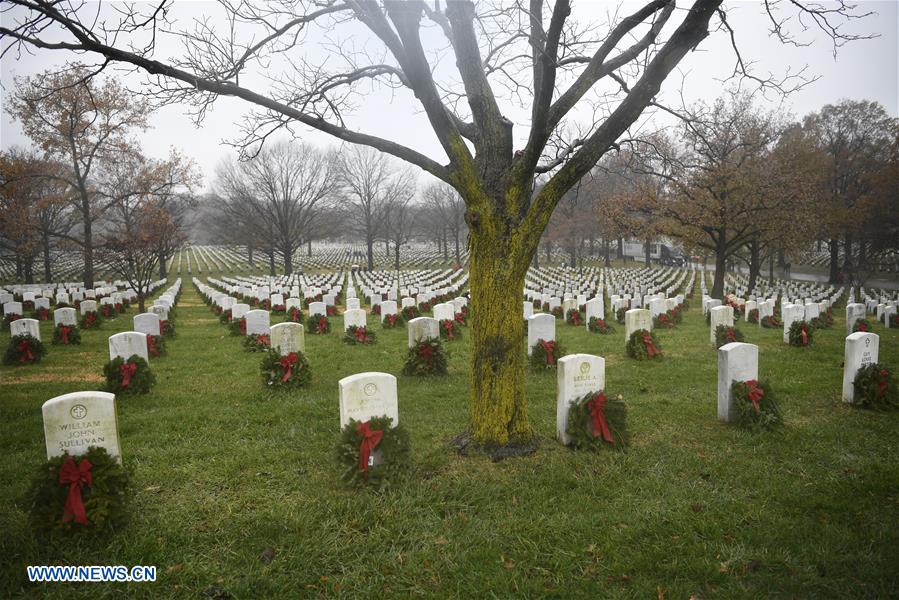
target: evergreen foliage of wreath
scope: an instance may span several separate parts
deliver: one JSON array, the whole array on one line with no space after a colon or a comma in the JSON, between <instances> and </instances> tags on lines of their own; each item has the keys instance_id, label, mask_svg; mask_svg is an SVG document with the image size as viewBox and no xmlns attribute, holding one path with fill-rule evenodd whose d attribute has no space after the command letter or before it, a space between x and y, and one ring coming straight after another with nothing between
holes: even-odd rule
<instances>
[{"instance_id":1,"label":"evergreen foliage of wreath","mask_svg":"<svg viewBox=\"0 0 899 600\"><path fill-rule=\"evenodd\" d=\"M303 352L292 352L282 356L276 349L270 349L264 356L261 363L261 371L263 382L268 386L275 388L298 388L308 386L311 382L312 376L308 361Z\"/></svg>"},{"instance_id":2,"label":"evergreen foliage of wreath","mask_svg":"<svg viewBox=\"0 0 899 600\"><path fill-rule=\"evenodd\" d=\"M286 313L286 320L291 322L302 323L304 319L302 312L300 308L296 306L292 306Z\"/></svg>"},{"instance_id":3,"label":"evergreen foliage of wreath","mask_svg":"<svg viewBox=\"0 0 899 600\"><path fill-rule=\"evenodd\" d=\"M114 319L119 315L112 304L104 304L100 306L100 312L101 316L105 319Z\"/></svg>"},{"instance_id":4,"label":"evergreen foliage of wreath","mask_svg":"<svg viewBox=\"0 0 899 600\"><path fill-rule=\"evenodd\" d=\"M40 362L43 357L48 353L41 340L29 334L20 334L10 338L4 357L4 364L9 365L34 364Z\"/></svg>"},{"instance_id":5,"label":"evergreen foliage of wreath","mask_svg":"<svg viewBox=\"0 0 899 600\"><path fill-rule=\"evenodd\" d=\"M743 342L745 338L741 331L735 327L733 327L721 324L716 327L715 334L715 345L717 349L726 344L734 342Z\"/></svg>"},{"instance_id":6,"label":"evergreen foliage of wreath","mask_svg":"<svg viewBox=\"0 0 899 600\"><path fill-rule=\"evenodd\" d=\"M365 326L360 326L352 325L345 330L343 338L343 342L350 345L363 344L374 344L376 341L376 333Z\"/></svg>"},{"instance_id":7,"label":"evergreen foliage of wreath","mask_svg":"<svg viewBox=\"0 0 899 600\"><path fill-rule=\"evenodd\" d=\"M147 339L148 355L152 358L165 356L167 352L164 336L154 335L147 335Z\"/></svg>"},{"instance_id":8,"label":"evergreen foliage of wreath","mask_svg":"<svg viewBox=\"0 0 899 600\"><path fill-rule=\"evenodd\" d=\"M81 534L89 532L96 533L113 530L122 526L128 520L131 495L131 479L128 470L124 467L102 447L90 446L85 454L73 457L67 454L49 459L34 475L28 494L29 524L34 532L43 535L77 532ZM76 467L87 461L89 467L90 485L82 478L79 491L86 519L86 523L80 523L72 513L66 509L72 483L60 483L62 468L71 457ZM87 466L81 466L82 472L88 470Z\"/></svg>"},{"instance_id":9,"label":"evergreen foliage of wreath","mask_svg":"<svg viewBox=\"0 0 899 600\"><path fill-rule=\"evenodd\" d=\"M751 431L768 430L778 427L783 423L781 413L776 398L767 382L759 382L755 380L747 381L734 381L731 386L731 396L737 410L737 419L736 424L740 427Z\"/></svg>"},{"instance_id":10,"label":"evergreen foliage of wreath","mask_svg":"<svg viewBox=\"0 0 899 600\"><path fill-rule=\"evenodd\" d=\"M318 335L323 335L329 333L331 329L330 320L324 315L318 314L314 314L307 317L306 327L306 331Z\"/></svg>"},{"instance_id":11,"label":"evergreen foliage of wreath","mask_svg":"<svg viewBox=\"0 0 899 600\"><path fill-rule=\"evenodd\" d=\"M439 322L439 327L440 337L449 341L457 341L462 339L462 327L453 319L447 319Z\"/></svg>"},{"instance_id":12,"label":"evergreen foliage of wreath","mask_svg":"<svg viewBox=\"0 0 899 600\"><path fill-rule=\"evenodd\" d=\"M569 309L566 313L565 318L566 322L571 325L576 326L582 326L584 323L583 315L581 314L580 310L576 309Z\"/></svg>"},{"instance_id":13,"label":"evergreen foliage of wreath","mask_svg":"<svg viewBox=\"0 0 899 600\"><path fill-rule=\"evenodd\" d=\"M591 317L588 324L588 330L593 333L597 333L605 335L613 332L614 331L613 327L608 324L604 319L600 319L596 317Z\"/></svg>"},{"instance_id":14,"label":"evergreen foliage of wreath","mask_svg":"<svg viewBox=\"0 0 899 600\"><path fill-rule=\"evenodd\" d=\"M372 432L382 431L380 440L374 448L372 456L376 457L375 464L368 464L366 469L360 469L360 451L363 439L360 429L361 423L352 419L340 432L335 454L341 473L341 479L353 487L368 486L378 489L386 489L396 484L406 477L411 467L411 447L409 435L402 425L392 426L392 418L385 416L371 418L366 423Z\"/></svg>"},{"instance_id":15,"label":"evergreen foliage of wreath","mask_svg":"<svg viewBox=\"0 0 899 600\"><path fill-rule=\"evenodd\" d=\"M852 333L859 332L871 332L872 328L871 323L866 319L862 318L855 321L852 328Z\"/></svg>"},{"instance_id":16,"label":"evergreen foliage of wreath","mask_svg":"<svg viewBox=\"0 0 899 600\"><path fill-rule=\"evenodd\" d=\"M803 347L810 346L813 341L814 327L810 324L803 320L797 320L791 324L788 335L789 345L799 347ZM802 336L804 332L806 336Z\"/></svg>"},{"instance_id":17,"label":"evergreen foliage of wreath","mask_svg":"<svg viewBox=\"0 0 899 600\"><path fill-rule=\"evenodd\" d=\"M413 347L409 347L402 372L405 375L415 376L446 375L448 371L448 355L439 338L429 338L418 341Z\"/></svg>"},{"instance_id":18,"label":"evergreen foliage of wreath","mask_svg":"<svg viewBox=\"0 0 899 600\"><path fill-rule=\"evenodd\" d=\"M653 318L653 326L660 328L669 329L676 328L677 324L669 313L665 312L659 314Z\"/></svg>"},{"instance_id":19,"label":"evergreen foliage of wreath","mask_svg":"<svg viewBox=\"0 0 899 600\"><path fill-rule=\"evenodd\" d=\"M564 317L563 312L563 310L561 306L556 306L549 312L557 319L562 318Z\"/></svg>"},{"instance_id":20,"label":"evergreen foliage of wreath","mask_svg":"<svg viewBox=\"0 0 899 600\"><path fill-rule=\"evenodd\" d=\"M271 346L270 336L267 334L252 334L250 335L246 335L243 340L243 349L248 352L259 352L257 351L267 352Z\"/></svg>"},{"instance_id":21,"label":"evergreen foliage of wreath","mask_svg":"<svg viewBox=\"0 0 899 600\"><path fill-rule=\"evenodd\" d=\"M625 307L620 307L616 312L616 320L618 324L625 324L625 314L628 309Z\"/></svg>"},{"instance_id":22,"label":"evergreen foliage of wreath","mask_svg":"<svg viewBox=\"0 0 899 600\"><path fill-rule=\"evenodd\" d=\"M464 306L462 311L454 313L454 320L458 325L463 326L467 326L468 322L469 315L467 309L466 311Z\"/></svg>"},{"instance_id":23,"label":"evergreen foliage of wreath","mask_svg":"<svg viewBox=\"0 0 899 600\"><path fill-rule=\"evenodd\" d=\"M407 306L401 310L403 317L406 321L422 316L417 306Z\"/></svg>"},{"instance_id":24,"label":"evergreen foliage of wreath","mask_svg":"<svg viewBox=\"0 0 899 600\"><path fill-rule=\"evenodd\" d=\"M653 332L642 329L633 332L626 343L626 351L627 355L638 360L660 359L663 355L656 336Z\"/></svg>"},{"instance_id":25,"label":"evergreen foliage of wreath","mask_svg":"<svg viewBox=\"0 0 899 600\"><path fill-rule=\"evenodd\" d=\"M556 368L558 360L565 354L558 340L554 341L548 341L540 339L533 345L529 361L532 368L536 370L540 370L552 368Z\"/></svg>"},{"instance_id":26,"label":"evergreen foliage of wreath","mask_svg":"<svg viewBox=\"0 0 899 600\"><path fill-rule=\"evenodd\" d=\"M854 390L854 406L876 410L893 410L899 408L899 394L895 378L889 368L881 363L870 363L859 369L853 382Z\"/></svg>"},{"instance_id":27,"label":"evergreen foliage of wreath","mask_svg":"<svg viewBox=\"0 0 899 600\"><path fill-rule=\"evenodd\" d=\"M759 322L759 309L751 309L747 316L747 323L756 324Z\"/></svg>"},{"instance_id":28,"label":"evergreen foliage of wreath","mask_svg":"<svg viewBox=\"0 0 899 600\"><path fill-rule=\"evenodd\" d=\"M621 396L614 397L605 395L604 391L588 393L570 405L566 433L570 439L570 446L577 449L599 450L604 448L622 450L628 446L630 439L627 427L627 408ZM605 431L601 425L603 419L606 425ZM601 410L597 410L601 401L602 406ZM606 440L607 432L611 441ZM601 394L602 400L596 401Z\"/></svg>"},{"instance_id":29,"label":"evergreen foliage of wreath","mask_svg":"<svg viewBox=\"0 0 899 600\"><path fill-rule=\"evenodd\" d=\"M665 311L669 319L676 324L682 323L683 317L682 313L682 309L680 305L679 305L674 308Z\"/></svg>"},{"instance_id":30,"label":"evergreen foliage of wreath","mask_svg":"<svg viewBox=\"0 0 899 600\"><path fill-rule=\"evenodd\" d=\"M398 314L388 314L384 316L381 322L382 328L387 329L401 327L403 326L404 322L401 314L397 313Z\"/></svg>"},{"instance_id":31,"label":"evergreen foliage of wreath","mask_svg":"<svg viewBox=\"0 0 899 600\"><path fill-rule=\"evenodd\" d=\"M50 311L46 308L42 307L37 309L33 313L32 318L36 319L40 321L45 321L50 319Z\"/></svg>"},{"instance_id":32,"label":"evergreen foliage of wreath","mask_svg":"<svg viewBox=\"0 0 899 600\"><path fill-rule=\"evenodd\" d=\"M783 324L781 320L777 317L773 315L768 315L761 319L761 326L764 328L782 328Z\"/></svg>"},{"instance_id":33,"label":"evergreen foliage of wreath","mask_svg":"<svg viewBox=\"0 0 899 600\"><path fill-rule=\"evenodd\" d=\"M830 327L826 321L822 316L817 317L813 317L810 321L811 326L815 329L827 329Z\"/></svg>"},{"instance_id":34,"label":"evergreen foliage of wreath","mask_svg":"<svg viewBox=\"0 0 899 600\"><path fill-rule=\"evenodd\" d=\"M80 329L99 329L102 324L102 320L96 311L89 311L82 315L79 324Z\"/></svg>"},{"instance_id":35,"label":"evergreen foliage of wreath","mask_svg":"<svg viewBox=\"0 0 899 600\"><path fill-rule=\"evenodd\" d=\"M163 335L167 337L173 337L176 335L175 326L172 313L170 311L168 320L160 320L160 324L161 330Z\"/></svg>"},{"instance_id":36,"label":"evergreen foliage of wreath","mask_svg":"<svg viewBox=\"0 0 899 600\"><path fill-rule=\"evenodd\" d=\"M421 314L425 314L431 310L431 303L429 302L423 302L418 304L418 309Z\"/></svg>"},{"instance_id":37,"label":"evergreen foliage of wreath","mask_svg":"<svg viewBox=\"0 0 899 600\"><path fill-rule=\"evenodd\" d=\"M22 318L22 315L15 313L6 313L3 318L3 322L4 328L8 330L11 323Z\"/></svg>"},{"instance_id":38,"label":"evergreen foliage of wreath","mask_svg":"<svg viewBox=\"0 0 899 600\"><path fill-rule=\"evenodd\" d=\"M231 321L231 317L232 313L231 309L223 310L219 315L219 319L220 323L225 324L229 324Z\"/></svg>"},{"instance_id":39,"label":"evergreen foliage of wreath","mask_svg":"<svg viewBox=\"0 0 899 600\"><path fill-rule=\"evenodd\" d=\"M889 327L891 328L895 328L899 327L899 313L894 313L889 316Z\"/></svg>"},{"instance_id":40,"label":"evergreen foliage of wreath","mask_svg":"<svg viewBox=\"0 0 899 600\"><path fill-rule=\"evenodd\" d=\"M106 390L119 395L138 394L148 394L155 383L155 376L146 360L136 354L131 356L126 360L121 357L117 357L105 364L103 369L106 380Z\"/></svg>"},{"instance_id":41,"label":"evergreen foliage of wreath","mask_svg":"<svg viewBox=\"0 0 899 600\"><path fill-rule=\"evenodd\" d=\"M241 336L245 335L246 322L244 317L240 317L242 318L232 320L229 324L229 329L230 335L235 336Z\"/></svg>"},{"instance_id":42,"label":"evergreen foliage of wreath","mask_svg":"<svg viewBox=\"0 0 899 600\"><path fill-rule=\"evenodd\" d=\"M65 325L60 323L54 328L54 332L52 342L55 345L81 345L81 336L79 328L74 325Z\"/></svg>"}]
</instances>

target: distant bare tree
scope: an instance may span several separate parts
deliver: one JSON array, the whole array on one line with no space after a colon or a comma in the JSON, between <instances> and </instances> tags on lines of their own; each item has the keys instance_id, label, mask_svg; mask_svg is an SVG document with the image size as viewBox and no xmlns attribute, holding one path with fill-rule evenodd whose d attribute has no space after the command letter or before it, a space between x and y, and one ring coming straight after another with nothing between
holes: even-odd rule
<instances>
[{"instance_id":1,"label":"distant bare tree","mask_svg":"<svg viewBox=\"0 0 899 600\"><path fill-rule=\"evenodd\" d=\"M461 265L461 238L466 231L466 227L464 218L466 209L464 201L457 191L450 186L440 183L435 183L425 189L425 200L428 206L432 208L436 216L452 238L454 245L455 263Z\"/></svg>"}]
</instances>

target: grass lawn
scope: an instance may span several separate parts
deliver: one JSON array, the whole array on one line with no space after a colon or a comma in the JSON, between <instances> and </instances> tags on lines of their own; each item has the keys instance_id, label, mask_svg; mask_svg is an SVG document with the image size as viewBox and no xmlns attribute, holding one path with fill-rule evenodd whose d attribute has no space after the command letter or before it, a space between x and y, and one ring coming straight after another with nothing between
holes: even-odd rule
<instances>
[{"instance_id":1,"label":"grass lawn","mask_svg":"<svg viewBox=\"0 0 899 600\"><path fill-rule=\"evenodd\" d=\"M39 366L0 368L4 460L0 464L5 499L0 505L0 597L121 597L238 598L344 596L729 598L881 598L899 595L899 414L854 410L840 401L845 323L839 305L834 329L817 332L812 349L785 346L781 331L740 323L747 342L760 345L760 378L771 380L787 424L780 433L750 434L716 421L716 358L696 296L679 329L658 332L666 358L649 365L625 358L623 325L605 337L557 321L558 336L566 351L594 353L606 357L607 394L622 394L628 405L632 444L627 452L578 453L555 442L555 372L527 374L528 414L542 442L535 455L496 463L483 456L458 457L447 445L467 424L467 339L449 344L451 375L434 381L399 377L399 416L413 438L414 468L407 483L382 493L347 489L337 479L333 452L338 430L338 378L362 371L400 372L405 351L406 329L379 330L376 346L344 346L339 316L329 336L305 338L315 383L302 393L272 393L262 385L259 354L245 353L186 278L177 309L177 337L167 343L168 357L152 360L158 383L150 396L120 398L118 409L123 454L134 475L135 497L131 522L114 537L38 542L27 529L24 496L33 473L46 459L40 405L57 394L101 388L108 334L131 328L132 312L84 334L82 346L53 347L51 321L40 325L50 353ZM157 583L30 584L25 565L156 565ZM882 362L899 371L899 331L876 326Z\"/></svg>"}]
</instances>

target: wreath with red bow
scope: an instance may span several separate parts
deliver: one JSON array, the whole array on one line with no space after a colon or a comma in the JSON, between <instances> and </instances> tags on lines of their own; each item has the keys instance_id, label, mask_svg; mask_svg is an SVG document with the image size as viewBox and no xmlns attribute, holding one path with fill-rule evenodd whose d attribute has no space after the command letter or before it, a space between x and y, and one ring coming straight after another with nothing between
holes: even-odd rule
<instances>
[{"instance_id":1,"label":"wreath with red bow","mask_svg":"<svg viewBox=\"0 0 899 600\"><path fill-rule=\"evenodd\" d=\"M66 325L61 323L55 326L52 343L55 345L79 345L81 342L81 338L80 331L76 325Z\"/></svg>"},{"instance_id":2,"label":"wreath with red bow","mask_svg":"<svg viewBox=\"0 0 899 600\"><path fill-rule=\"evenodd\" d=\"M315 314L308 317L306 325L306 331L318 335L323 335L329 333L331 329L330 321L325 315Z\"/></svg>"},{"instance_id":3,"label":"wreath with red bow","mask_svg":"<svg viewBox=\"0 0 899 600\"><path fill-rule=\"evenodd\" d=\"M759 309L751 309L748 314L747 318L747 322L753 324L757 324L759 321Z\"/></svg>"},{"instance_id":4,"label":"wreath with red bow","mask_svg":"<svg viewBox=\"0 0 899 600\"><path fill-rule=\"evenodd\" d=\"M866 319L862 318L855 321L852 328L852 333L859 332L871 332L872 330L871 323Z\"/></svg>"},{"instance_id":5,"label":"wreath with red bow","mask_svg":"<svg viewBox=\"0 0 899 600\"><path fill-rule=\"evenodd\" d=\"M286 312L286 308L284 304L276 304L278 305L273 305L271 309L271 312L275 314L283 314Z\"/></svg>"},{"instance_id":6,"label":"wreath with red bow","mask_svg":"<svg viewBox=\"0 0 899 600\"><path fill-rule=\"evenodd\" d=\"M244 336L246 331L246 322L244 317L230 321L229 326L230 335L235 336Z\"/></svg>"},{"instance_id":7,"label":"wreath with red bow","mask_svg":"<svg viewBox=\"0 0 899 600\"><path fill-rule=\"evenodd\" d=\"M36 319L41 321L50 320L50 310L44 307L42 307L34 311L33 316Z\"/></svg>"},{"instance_id":8,"label":"wreath with red bow","mask_svg":"<svg viewBox=\"0 0 899 600\"><path fill-rule=\"evenodd\" d=\"M564 318L563 310L561 306L555 306L550 312L554 317L558 319L560 318Z\"/></svg>"},{"instance_id":9,"label":"wreath with red bow","mask_svg":"<svg viewBox=\"0 0 899 600\"><path fill-rule=\"evenodd\" d=\"M626 343L626 351L627 355L638 360L644 360L661 359L663 355L657 338L653 332L642 329L633 332Z\"/></svg>"},{"instance_id":10,"label":"wreath with red bow","mask_svg":"<svg viewBox=\"0 0 899 600\"><path fill-rule=\"evenodd\" d=\"M302 323L303 321L303 316L302 312L300 308L293 305L287 312L287 316L286 320L291 322Z\"/></svg>"},{"instance_id":11,"label":"wreath with red bow","mask_svg":"<svg viewBox=\"0 0 899 600\"><path fill-rule=\"evenodd\" d=\"M806 347L811 345L813 341L814 327L809 323L803 320L797 320L791 324L788 335L789 345L799 347Z\"/></svg>"},{"instance_id":12,"label":"wreath with red bow","mask_svg":"<svg viewBox=\"0 0 899 600\"><path fill-rule=\"evenodd\" d=\"M731 396L737 410L737 426L753 431L776 428L782 424L782 418L776 399L767 382L760 382L754 380L734 381L731 386Z\"/></svg>"},{"instance_id":13,"label":"wreath with red bow","mask_svg":"<svg viewBox=\"0 0 899 600\"><path fill-rule=\"evenodd\" d=\"M170 310L167 320L160 320L160 329L163 336L170 337L175 337L175 327L174 322L173 315Z\"/></svg>"},{"instance_id":14,"label":"wreath with red bow","mask_svg":"<svg viewBox=\"0 0 899 600\"><path fill-rule=\"evenodd\" d=\"M44 534L71 532L98 532L118 528L127 521L131 496L130 473L102 447L90 446L84 455L72 456L67 453L50 459L35 473L28 495L30 501L29 512L29 524L35 533Z\"/></svg>"},{"instance_id":15,"label":"wreath with red bow","mask_svg":"<svg viewBox=\"0 0 899 600\"><path fill-rule=\"evenodd\" d=\"M418 309L421 314L426 313L430 311L431 306L429 302L423 302L418 305Z\"/></svg>"},{"instance_id":16,"label":"wreath with red bow","mask_svg":"<svg viewBox=\"0 0 899 600\"><path fill-rule=\"evenodd\" d=\"M569 309L566 314L565 317L567 323L574 326L582 326L584 323L583 317L579 309Z\"/></svg>"},{"instance_id":17,"label":"wreath with red bow","mask_svg":"<svg viewBox=\"0 0 899 600\"><path fill-rule=\"evenodd\" d=\"M774 315L768 315L762 318L761 325L764 328L781 328L783 325L782 321Z\"/></svg>"},{"instance_id":18,"label":"wreath with red bow","mask_svg":"<svg viewBox=\"0 0 899 600\"><path fill-rule=\"evenodd\" d=\"M223 324L227 324L231 322L231 318L232 314L231 309L220 311L219 316L219 321Z\"/></svg>"},{"instance_id":19,"label":"wreath with red bow","mask_svg":"<svg viewBox=\"0 0 899 600\"><path fill-rule=\"evenodd\" d=\"M79 325L80 329L97 329L101 327L102 321L100 317L96 311L88 311L82 315Z\"/></svg>"},{"instance_id":20,"label":"wreath with red bow","mask_svg":"<svg viewBox=\"0 0 899 600\"><path fill-rule=\"evenodd\" d=\"M605 335L613 332L614 330L604 319L600 319L596 317L591 317L588 323L588 330L593 333L597 333Z\"/></svg>"},{"instance_id":21,"label":"wreath with red bow","mask_svg":"<svg viewBox=\"0 0 899 600\"><path fill-rule=\"evenodd\" d=\"M165 338L162 336L146 335L147 342L148 354L151 357L160 357L166 355Z\"/></svg>"},{"instance_id":22,"label":"wreath with red bow","mask_svg":"<svg viewBox=\"0 0 899 600\"><path fill-rule=\"evenodd\" d=\"M616 321L620 324L624 324L625 322L625 314L628 309L626 308L628 307L620 307L616 312Z\"/></svg>"},{"instance_id":23,"label":"wreath with red bow","mask_svg":"<svg viewBox=\"0 0 899 600\"><path fill-rule=\"evenodd\" d=\"M454 313L454 321L460 326L467 326L468 315L467 311L463 312L462 311Z\"/></svg>"},{"instance_id":24,"label":"wreath with red bow","mask_svg":"<svg viewBox=\"0 0 899 600\"><path fill-rule=\"evenodd\" d=\"M439 329L441 338L450 341L457 341L462 339L462 327L453 319L446 319L439 322Z\"/></svg>"},{"instance_id":25,"label":"wreath with red bow","mask_svg":"<svg viewBox=\"0 0 899 600\"><path fill-rule=\"evenodd\" d=\"M34 364L39 362L47 353L46 349L40 340L29 334L21 334L12 337L9 342L4 357L4 364L11 365L15 365Z\"/></svg>"},{"instance_id":26,"label":"wreath with red bow","mask_svg":"<svg viewBox=\"0 0 899 600\"><path fill-rule=\"evenodd\" d=\"M558 360L564 355L561 345L558 341L549 341L541 339L532 347L530 358L530 364L533 369L539 370L552 368L556 368Z\"/></svg>"},{"instance_id":27,"label":"wreath with red bow","mask_svg":"<svg viewBox=\"0 0 899 600\"><path fill-rule=\"evenodd\" d=\"M311 372L307 358L302 352L291 352L282 356L276 349L270 349L262 359L261 370L263 382L268 386L275 388L294 388L305 387L311 383Z\"/></svg>"},{"instance_id":28,"label":"wreath with red bow","mask_svg":"<svg viewBox=\"0 0 899 600\"><path fill-rule=\"evenodd\" d=\"M347 328L344 333L343 342L350 345L361 344L375 344L376 338L374 331L370 330L365 326L356 326L354 325Z\"/></svg>"},{"instance_id":29,"label":"wreath with red bow","mask_svg":"<svg viewBox=\"0 0 899 600\"><path fill-rule=\"evenodd\" d=\"M715 332L715 341L716 349L726 344L734 342L743 342L744 336L740 330L735 327L728 326L723 324L717 326Z\"/></svg>"},{"instance_id":30,"label":"wreath with red bow","mask_svg":"<svg viewBox=\"0 0 899 600\"><path fill-rule=\"evenodd\" d=\"M376 304L371 307L371 314L380 316L381 314L381 306L380 304Z\"/></svg>"},{"instance_id":31,"label":"wreath with red bow","mask_svg":"<svg viewBox=\"0 0 899 600\"><path fill-rule=\"evenodd\" d=\"M381 323L383 329L395 328L403 325L403 320L401 314L388 314L383 317Z\"/></svg>"},{"instance_id":32,"label":"wreath with red bow","mask_svg":"<svg viewBox=\"0 0 899 600\"><path fill-rule=\"evenodd\" d=\"M627 408L621 396L607 396L604 391L589 393L570 404L566 432L570 439L569 445L574 448L598 450L604 448L623 450L629 443L629 434L627 428Z\"/></svg>"},{"instance_id":33,"label":"wreath with red bow","mask_svg":"<svg viewBox=\"0 0 899 600\"><path fill-rule=\"evenodd\" d=\"M448 371L448 355L439 339L435 338L430 338L419 341L408 350L402 373L411 376L446 375Z\"/></svg>"},{"instance_id":34,"label":"wreath with red bow","mask_svg":"<svg viewBox=\"0 0 899 600\"><path fill-rule=\"evenodd\" d=\"M853 382L854 388L854 397L853 406L878 410L891 410L899 408L899 391L897 391L897 384L890 370L886 365L879 363L871 363L863 366L859 369Z\"/></svg>"},{"instance_id":35,"label":"wreath with red bow","mask_svg":"<svg viewBox=\"0 0 899 600\"><path fill-rule=\"evenodd\" d=\"M103 365L107 391L120 395L125 394L148 394L155 383L155 376L146 360L137 355L133 355L126 360L121 357L117 357Z\"/></svg>"},{"instance_id":36,"label":"wreath with red bow","mask_svg":"<svg viewBox=\"0 0 899 600\"><path fill-rule=\"evenodd\" d=\"M248 352L267 351L271 346L270 336L267 334L252 334L244 337L243 344L244 350Z\"/></svg>"},{"instance_id":37,"label":"wreath with red bow","mask_svg":"<svg viewBox=\"0 0 899 600\"><path fill-rule=\"evenodd\" d=\"M104 304L100 306L100 312L101 316L105 319L115 319L118 313L116 311L114 306L110 304Z\"/></svg>"},{"instance_id":38,"label":"wreath with red bow","mask_svg":"<svg viewBox=\"0 0 899 600\"><path fill-rule=\"evenodd\" d=\"M336 450L336 458L342 472L340 477L351 486L371 486L375 488L387 488L406 476L411 465L410 454L411 447L408 432L400 425L393 426L392 418L385 416L379 416L364 422L352 420L341 430Z\"/></svg>"},{"instance_id":39,"label":"wreath with red bow","mask_svg":"<svg viewBox=\"0 0 899 600\"><path fill-rule=\"evenodd\" d=\"M659 314L653 318L653 323L654 327L665 328L670 329L675 328L677 324L672 317L669 312Z\"/></svg>"}]
</instances>

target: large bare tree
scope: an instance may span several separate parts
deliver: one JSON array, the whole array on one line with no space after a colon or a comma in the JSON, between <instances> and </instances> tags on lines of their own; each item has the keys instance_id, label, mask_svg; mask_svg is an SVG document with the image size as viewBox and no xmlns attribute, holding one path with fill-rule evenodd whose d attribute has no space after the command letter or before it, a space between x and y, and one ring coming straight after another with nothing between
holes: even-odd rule
<instances>
[{"instance_id":1,"label":"large bare tree","mask_svg":"<svg viewBox=\"0 0 899 600\"><path fill-rule=\"evenodd\" d=\"M253 147L278 129L302 124L350 143L366 145L409 162L454 187L466 202L470 245L470 277L473 318L470 360L470 423L475 441L490 446L532 439L524 392L524 327L520 315L520 296L529 262L557 203L599 160L654 101L665 79L713 30L727 37L731 30L723 0L694 0L678 11L673 0L648 0L627 16L615 15L604 25L573 15L571 0L491 2L450 1L330 0L262 3L221 0L225 24L207 18L181 34L185 51L167 60L154 53L157 40L178 27L166 22L172 2L117 6L117 14L86 2L69 4L42 0L7 0L18 7L0 29L7 51L37 47L95 53L104 60L128 63L151 74L152 89L161 100L191 102L200 118L219 95L236 96L259 108L245 123L244 147ZM396 141L364 132L346 121L373 88L415 98L444 154L435 158ZM786 42L795 11L833 37L837 45L850 38L838 27L852 7L766 0L774 33ZM528 126L518 133L500 104L510 100L530 113ZM566 138L566 120L577 119L582 106L597 116L576 138ZM366 29L371 37L364 45L338 43ZM735 71L743 77L750 62L736 52ZM309 42L324 31L331 43L319 46ZM547 174L547 182L534 194L535 176ZM776 87L791 86L791 81L760 81Z\"/></svg>"}]
</instances>

